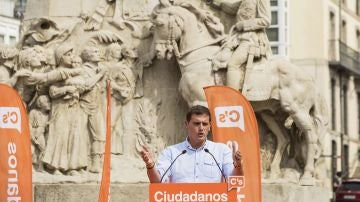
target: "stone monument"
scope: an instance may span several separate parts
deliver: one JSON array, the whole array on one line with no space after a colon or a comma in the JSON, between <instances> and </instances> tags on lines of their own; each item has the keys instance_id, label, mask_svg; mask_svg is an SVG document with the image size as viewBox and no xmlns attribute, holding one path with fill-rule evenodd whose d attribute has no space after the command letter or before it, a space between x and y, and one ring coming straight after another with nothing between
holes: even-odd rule
<instances>
[{"instance_id":1,"label":"stone monument","mask_svg":"<svg viewBox=\"0 0 360 202\"><path fill-rule=\"evenodd\" d=\"M29 112L33 154L34 201L79 201L94 200L97 196L104 150L105 132L106 81L110 79L112 87L112 139L111 192L113 201L143 201L147 199L147 183L146 168L138 154L143 145L149 147L156 155L167 145L182 141L185 137L182 125L187 107L198 104L207 105L202 87L213 85L226 85L240 90L251 102L257 114L260 130L264 201L293 201L299 195L304 196L297 201L327 201L326 184L329 180L318 158L322 151L321 138L327 131L327 110L312 77L294 65L286 61L272 59L265 30L270 24L270 9L269 0L247 0L237 1L215 0L211 1L157 0L61 0L28 0L28 5L22 27L22 37L16 47L0 46L0 81L17 89L27 106ZM281 199L272 190L289 193ZM305 193L318 192L316 200Z\"/></svg>"}]
</instances>

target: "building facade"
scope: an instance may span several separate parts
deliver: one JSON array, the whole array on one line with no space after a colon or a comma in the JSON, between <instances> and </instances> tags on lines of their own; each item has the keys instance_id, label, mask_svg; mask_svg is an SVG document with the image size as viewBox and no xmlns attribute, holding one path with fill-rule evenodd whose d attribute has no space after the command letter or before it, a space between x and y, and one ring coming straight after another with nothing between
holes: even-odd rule
<instances>
[{"instance_id":1,"label":"building facade","mask_svg":"<svg viewBox=\"0 0 360 202\"><path fill-rule=\"evenodd\" d=\"M269 38L271 41L272 49L275 56L288 59L313 75L319 88L324 96L329 110L329 134L321 140L323 144L323 154L321 157L326 162L327 170L326 174L331 180L337 172L341 172L344 177L360 177L360 166L359 161L360 157L359 140L360 130L359 126L360 120L360 10L360 0L304 0L300 1L292 0L271 0L272 12L272 25L268 31Z\"/></svg>"},{"instance_id":2,"label":"building facade","mask_svg":"<svg viewBox=\"0 0 360 202\"><path fill-rule=\"evenodd\" d=\"M7 0L0 0L0 44L5 43L3 44L13 45L19 40L20 32L19 34L20 24L20 19L24 10L20 9L25 7L20 5L25 5L25 1ZM16 7L14 6L17 5Z\"/></svg>"}]
</instances>

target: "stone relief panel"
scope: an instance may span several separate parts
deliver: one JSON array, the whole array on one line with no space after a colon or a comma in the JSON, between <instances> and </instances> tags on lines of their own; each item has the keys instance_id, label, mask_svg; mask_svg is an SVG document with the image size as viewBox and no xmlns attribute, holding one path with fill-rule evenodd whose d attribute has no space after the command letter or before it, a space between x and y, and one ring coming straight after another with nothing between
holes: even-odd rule
<instances>
[{"instance_id":1,"label":"stone relief panel","mask_svg":"<svg viewBox=\"0 0 360 202\"><path fill-rule=\"evenodd\" d=\"M211 85L226 85L239 89L252 103L259 121L260 131L262 166L264 182L292 182L304 185L315 185L315 177L320 178L318 157L321 153L320 138L326 132L327 114L322 98L316 90L313 79L291 63L272 59L264 29L269 25L268 2L251 0L227 2L223 1L141 0L131 1L102 0L96 1L79 0L60 2L67 7L75 6L67 13L47 1L42 4L30 1L26 19L23 23L21 40L16 47L0 46L0 82L14 87L24 99L29 111L35 181L48 183L67 181L80 182L97 181L103 158L105 135L105 86L107 80L111 80L112 92L112 182L147 182L145 168L138 154L142 146L148 146L156 155L167 145L182 141L185 137L183 123L187 107L198 104L206 105L203 87ZM34 14L35 4L47 11L42 15ZM132 173L131 178L123 173ZM256 13L259 7L263 13ZM263 20L255 20L256 16Z\"/></svg>"}]
</instances>

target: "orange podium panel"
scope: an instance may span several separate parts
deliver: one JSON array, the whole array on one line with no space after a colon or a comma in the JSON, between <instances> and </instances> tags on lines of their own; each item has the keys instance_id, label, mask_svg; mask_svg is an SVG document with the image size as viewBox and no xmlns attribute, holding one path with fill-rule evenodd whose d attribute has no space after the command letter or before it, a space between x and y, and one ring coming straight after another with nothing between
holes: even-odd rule
<instances>
[{"instance_id":1,"label":"orange podium panel","mask_svg":"<svg viewBox=\"0 0 360 202\"><path fill-rule=\"evenodd\" d=\"M218 201L218 202L222 201L237 202L237 193L236 189L231 189L233 190L228 191L228 183L174 183L170 184L166 183L151 183L149 189L149 201L152 202L168 201L166 202L175 201L202 202L210 202L210 201L214 202Z\"/></svg>"}]
</instances>

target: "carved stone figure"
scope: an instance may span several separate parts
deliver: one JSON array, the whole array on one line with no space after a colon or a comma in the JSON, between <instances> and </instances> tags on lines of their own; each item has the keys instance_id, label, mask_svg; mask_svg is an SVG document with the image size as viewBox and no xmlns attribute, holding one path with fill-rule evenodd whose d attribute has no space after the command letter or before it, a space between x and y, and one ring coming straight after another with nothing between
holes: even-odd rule
<instances>
[{"instance_id":1,"label":"carved stone figure","mask_svg":"<svg viewBox=\"0 0 360 202\"><path fill-rule=\"evenodd\" d=\"M45 55L45 49L40 46L34 46L34 47L26 49L20 51L19 56L19 61L20 69L25 69L31 72L42 73L46 71L44 67L45 67L46 58ZM24 77L19 79L15 86L18 91L20 95L26 103L30 105L33 104L37 97L39 93L40 89L43 89L41 85L36 82L35 82L28 77Z\"/></svg>"},{"instance_id":2,"label":"carved stone figure","mask_svg":"<svg viewBox=\"0 0 360 202\"><path fill-rule=\"evenodd\" d=\"M210 14L205 12L199 12L197 8L188 3L183 6L157 6L154 11L152 20L155 26L153 47L155 51L154 55L159 59L169 59L174 55L176 56L182 75L179 86L180 92L191 107L198 104L206 105L205 96L203 88L205 86L215 85L214 74L212 70L212 65L209 56L214 55L219 49L218 43L223 39L222 33L223 27L219 20ZM207 15L199 19L195 14L202 13ZM193 13L187 9L189 7L197 12ZM214 33L221 33L219 34L212 34Z\"/></svg>"},{"instance_id":3,"label":"carved stone figure","mask_svg":"<svg viewBox=\"0 0 360 202\"><path fill-rule=\"evenodd\" d=\"M124 154L134 156L135 150L134 117L134 104L133 100L135 93L136 81L136 77L134 73L135 69L135 61L137 58L137 53L129 47L121 46L117 42L109 45L106 52L106 58L108 62L103 64L108 67L109 73L109 78L111 81L113 104L112 110L113 114L112 132L112 153L119 154Z\"/></svg>"},{"instance_id":4,"label":"carved stone figure","mask_svg":"<svg viewBox=\"0 0 360 202\"><path fill-rule=\"evenodd\" d=\"M42 161L48 165L53 170L54 174L61 174L60 171L72 175L76 175L77 171L81 171L88 166L89 137L85 125L85 114L81 108L80 109L79 98L80 90L78 86L69 84L69 80L74 78L69 78L66 80L58 82L50 86L49 93L52 100L51 119L49 126L49 135L46 149ZM65 71L69 68L73 68L72 63L72 58L74 57L72 45L65 44L57 48L56 53L56 60L59 65L57 68L58 71Z\"/></svg>"},{"instance_id":5,"label":"carved stone figure","mask_svg":"<svg viewBox=\"0 0 360 202\"><path fill-rule=\"evenodd\" d=\"M15 86L23 100L24 100L30 108L38 96L43 95L48 95L49 89L49 85L55 82L64 80L73 76L79 75L80 73L79 69L51 69L51 65L47 64L47 59L45 53L45 49L40 46L35 46L32 48L30 48L20 51L19 56L20 69L19 72L23 77L19 78Z\"/></svg>"},{"instance_id":6,"label":"carved stone figure","mask_svg":"<svg viewBox=\"0 0 360 202\"><path fill-rule=\"evenodd\" d=\"M15 63L15 61L18 55L18 51L17 48L1 44L0 47L0 83L2 83L6 84L10 86L14 86L17 81L18 77L27 75L22 71L16 71L17 69Z\"/></svg>"},{"instance_id":7,"label":"carved stone figure","mask_svg":"<svg viewBox=\"0 0 360 202\"><path fill-rule=\"evenodd\" d=\"M139 26L133 21L141 21L148 20L150 12L157 2L156 0L145 1L145 0L100 0L97 5L96 9L92 15L88 17L87 22L86 20L85 30L95 30L95 31L100 29L107 14L111 7L114 7L114 12L112 17L113 18L107 21L112 25L121 30L124 30L128 25L133 32L133 37L138 37L140 33L139 32Z\"/></svg>"},{"instance_id":8,"label":"carved stone figure","mask_svg":"<svg viewBox=\"0 0 360 202\"><path fill-rule=\"evenodd\" d=\"M265 28L269 27L271 22L270 1L268 0L240 0L236 1L218 0L211 2L230 14L236 14L236 23L230 30L230 35L226 38L224 43L221 48L222 49L214 58L214 69L227 68L226 85L235 89L239 89L242 88L245 70L246 68L250 68L254 62L265 62L262 60L267 60L271 55L271 51L268 39L265 30Z\"/></svg>"},{"instance_id":9,"label":"carved stone figure","mask_svg":"<svg viewBox=\"0 0 360 202\"><path fill-rule=\"evenodd\" d=\"M84 73L83 77L86 82L91 81L92 85L88 85L88 87L85 91L80 97L80 105L86 114L86 118L88 130L90 135L91 147L92 165L89 171L97 173L101 171L102 167L102 161L104 152L105 136L105 119L104 110L102 110L102 97L100 96L101 86L97 82L103 77L105 68L98 65L101 59L99 49L94 45L88 45L83 49L81 53L81 57L84 62L83 68L85 73Z\"/></svg>"},{"instance_id":10,"label":"carved stone figure","mask_svg":"<svg viewBox=\"0 0 360 202\"><path fill-rule=\"evenodd\" d=\"M274 159L270 169L275 173L280 173L280 161L286 145L286 141L280 141L287 138L288 132L284 125L285 122L289 126L297 128L306 140L305 144L307 148L306 153L304 170L301 179L301 183L305 185L313 184L314 162L317 157L316 155L319 151L319 140L326 131L324 130L327 123L327 115L323 109L325 105L323 101L316 90L313 78L297 67L285 61L279 60L273 60L252 67L247 76L251 82L245 94L252 103L255 110L260 114L264 121L277 138L278 144ZM202 21L190 10L180 4L156 10L153 21L155 26L154 30L155 50L156 54L159 59L169 58L168 56L175 55L181 71L182 76L179 87L181 93L190 106L197 104L201 104L206 105L205 98L202 88L206 86L215 84L215 78L213 68L209 59L220 50L219 41L223 38L213 38L206 26L204 22L211 18L206 18ZM287 114L285 120L280 123L274 120L271 114L275 114L279 110Z\"/></svg>"},{"instance_id":11,"label":"carved stone figure","mask_svg":"<svg viewBox=\"0 0 360 202\"><path fill-rule=\"evenodd\" d=\"M49 97L45 95L42 95L37 98L35 105L35 108L29 112L29 118L30 130L31 140L32 146L31 144L32 155L33 169L39 171L43 171L43 165L41 161L44 152L46 147L46 142L48 129L49 117L49 112L51 105Z\"/></svg>"}]
</instances>

